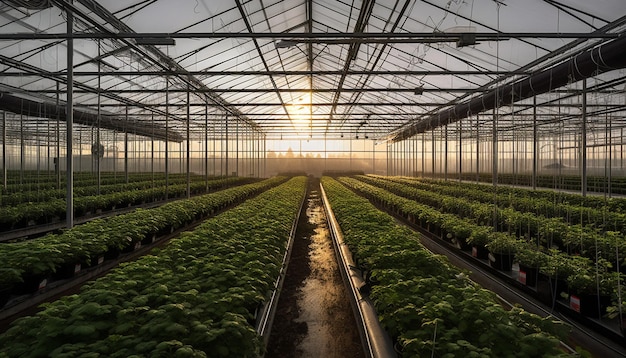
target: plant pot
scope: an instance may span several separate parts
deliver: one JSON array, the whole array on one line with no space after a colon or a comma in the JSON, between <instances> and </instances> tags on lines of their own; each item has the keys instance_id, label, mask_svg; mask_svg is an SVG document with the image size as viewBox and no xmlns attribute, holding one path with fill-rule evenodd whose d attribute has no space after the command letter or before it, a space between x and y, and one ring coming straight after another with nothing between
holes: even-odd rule
<instances>
[{"instance_id":1,"label":"plant pot","mask_svg":"<svg viewBox=\"0 0 626 358\"><path fill-rule=\"evenodd\" d=\"M116 259L120 256L121 252L121 251L119 248L115 247L111 248L110 248L105 252L104 257L107 260L112 260Z\"/></svg>"},{"instance_id":2,"label":"plant pot","mask_svg":"<svg viewBox=\"0 0 626 358\"><path fill-rule=\"evenodd\" d=\"M13 285L9 285L5 286L0 286L0 309L4 307L9 300L12 295L13 291Z\"/></svg>"},{"instance_id":3,"label":"plant pot","mask_svg":"<svg viewBox=\"0 0 626 358\"><path fill-rule=\"evenodd\" d=\"M141 243L140 241L136 241L138 242L131 243L127 246L122 249L121 252L124 253L129 253L141 248Z\"/></svg>"},{"instance_id":4,"label":"plant pot","mask_svg":"<svg viewBox=\"0 0 626 358\"><path fill-rule=\"evenodd\" d=\"M600 318L607 313L607 308L610 304L610 296L606 295L580 294L572 293L570 296L570 300L569 305L571 309L584 315L593 318Z\"/></svg>"},{"instance_id":5,"label":"plant pot","mask_svg":"<svg viewBox=\"0 0 626 358\"><path fill-rule=\"evenodd\" d=\"M82 268L81 264L72 262L73 263L67 263L60 266L52 276L53 279L58 280L66 279L71 278L80 272Z\"/></svg>"},{"instance_id":6,"label":"plant pot","mask_svg":"<svg viewBox=\"0 0 626 358\"><path fill-rule=\"evenodd\" d=\"M527 286L531 286L532 287L536 286L537 282L538 272L538 268L534 267L527 266L522 264L519 264L520 269L519 270L518 281Z\"/></svg>"},{"instance_id":7,"label":"plant pot","mask_svg":"<svg viewBox=\"0 0 626 358\"><path fill-rule=\"evenodd\" d=\"M94 267L100 265L104 262L105 258L105 254L101 254L101 255L94 257L90 258L84 266L84 268L89 268Z\"/></svg>"},{"instance_id":8,"label":"plant pot","mask_svg":"<svg viewBox=\"0 0 626 358\"><path fill-rule=\"evenodd\" d=\"M468 244L465 238L456 238L456 237L452 239L452 243L459 249L463 251L468 251L472 249L472 245Z\"/></svg>"},{"instance_id":9,"label":"plant pot","mask_svg":"<svg viewBox=\"0 0 626 358\"><path fill-rule=\"evenodd\" d=\"M536 283L537 297L540 301L550 307L553 305L555 297L554 295L553 286L550 280L545 280L539 279Z\"/></svg>"},{"instance_id":10,"label":"plant pot","mask_svg":"<svg viewBox=\"0 0 626 358\"><path fill-rule=\"evenodd\" d=\"M14 287L13 292L16 294L33 294L46 287L48 280L48 276L43 274L38 274L36 275L32 274L23 276L23 282L17 283Z\"/></svg>"},{"instance_id":11,"label":"plant pot","mask_svg":"<svg viewBox=\"0 0 626 358\"><path fill-rule=\"evenodd\" d=\"M488 253L489 261L490 266L496 269L503 271L511 271L514 257L514 255L512 254Z\"/></svg>"},{"instance_id":12,"label":"plant pot","mask_svg":"<svg viewBox=\"0 0 626 358\"><path fill-rule=\"evenodd\" d=\"M489 252L487 248L483 246L474 246L476 245L472 246L472 256L479 259L487 260Z\"/></svg>"},{"instance_id":13,"label":"plant pot","mask_svg":"<svg viewBox=\"0 0 626 358\"><path fill-rule=\"evenodd\" d=\"M147 234L143 240L141 242L142 245L147 245L155 242L156 240L156 234Z\"/></svg>"}]
</instances>

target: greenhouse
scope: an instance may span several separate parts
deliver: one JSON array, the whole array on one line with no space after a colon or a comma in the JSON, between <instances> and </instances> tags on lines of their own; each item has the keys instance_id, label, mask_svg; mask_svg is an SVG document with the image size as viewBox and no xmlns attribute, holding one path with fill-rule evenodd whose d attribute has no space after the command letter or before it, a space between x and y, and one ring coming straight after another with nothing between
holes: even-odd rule
<instances>
[{"instance_id":1,"label":"greenhouse","mask_svg":"<svg viewBox=\"0 0 626 358\"><path fill-rule=\"evenodd\" d=\"M4 0L0 5L0 120L1 124L0 267L0 357L609 357L626 356L626 157L626 2L622 0L346 0L180 0Z\"/></svg>"}]
</instances>

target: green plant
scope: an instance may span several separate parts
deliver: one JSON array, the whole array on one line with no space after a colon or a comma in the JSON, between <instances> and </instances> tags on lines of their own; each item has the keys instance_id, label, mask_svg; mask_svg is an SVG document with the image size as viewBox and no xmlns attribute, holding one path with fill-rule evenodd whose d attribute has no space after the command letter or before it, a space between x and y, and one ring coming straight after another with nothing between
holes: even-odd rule
<instances>
[{"instance_id":1,"label":"green plant","mask_svg":"<svg viewBox=\"0 0 626 358\"><path fill-rule=\"evenodd\" d=\"M485 245L489 250L490 252L498 254L515 254L519 245L520 240L506 233L498 232L494 232L491 236L491 240Z\"/></svg>"},{"instance_id":2,"label":"green plant","mask_svg":"<svg viewBox=\"0 0 626 358\"><path fill-rule=\"evenodd\" d=\"M541 247L527 241L521 240L517 242L517 248L515 254L516 261L521 265L529 267L538 268L547 264L548 260L548 256L541 248Z\"/></svg>"},{"instance_id":3,"label":"green plant","mask_svg":"<svg viewBox=\"0 0 626 358\"><path fill-rule=\"evenodd\" d=\"M600 259L597 263L595 268L589 269L579 270L567 277L567 282L571 292L574 292L579 294L598 295L609 295L613 292L620 277L617 272L610 271L611 264L605 260Z\"/></svg>"}]
</instances>

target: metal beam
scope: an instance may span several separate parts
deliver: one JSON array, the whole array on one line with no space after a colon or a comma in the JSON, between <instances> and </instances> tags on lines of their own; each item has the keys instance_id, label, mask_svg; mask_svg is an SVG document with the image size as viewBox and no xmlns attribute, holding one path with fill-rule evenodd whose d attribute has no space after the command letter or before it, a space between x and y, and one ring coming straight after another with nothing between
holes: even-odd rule
<instances>
[{"instance_id":1,"label":"metal beam","mask_svg":"<svg viewBox=\"0 0 626 358\"><path fill-rule=\"evenodd\" d=\"M165 39L265 39L288 39L292 42L308 43L310 39L315 43L327 43L339 40L352 40L348 43L374 43L378 42L395 43L401 42L418 43L430 42L437 40L444 42L456 42L464 33L426 32L388 33L372 32L329 33L310 33L302 32L298 33L270 32L257 33L235 32L183 32L175 33L145 32L141 33L133 32L129 27L119 32L101 32L79 33L74 34L74 39L140 39L144 38ZM527 38L580 39L611 39L620 37L619 33L553 32L474 32L470 34L476 37L476 41L496 41ZM68 38L67 33L5 33L0 35L0 40L59 40ZM95 3L90 0L80 0L81 4L93 11ZM61 0L55 0L62 8L67 8L68 4ZM83 13L81 17L88 19ZM99 10L97 15L103 15ZM73 11L79 9L72 7Z\"/></svg>"},{"instance_id":2,"label":"metal beam","mask_svg":"<svg viewBox=\"0 0 626 358\"><path fill-rule=\"evenodd\" d=\"M252 70L242 71L234 71L228 70L224 71L200 70L196 71L180 72L175 70L169 71L127 71L121 70L119 71L102 71L99 73L96 71L74 71L74 77L85 76L134 76L132 77L145 76L186 75L190 74L196 76L300 76L335 76L342 75L345 71L331 70L268 70L256 71ZM346 75L350 76L354 75L358 76L365 75L400 75L431 76L454 75L497 75L503 72L487 70L483 71L471 70L405 70L347 70ZM0 72L0 77L20 77L37 76L37 74L21 72ZM508 74L517 75L527 75L532 73L528 71L507 71ZM55 76L66 76L67 71L57 71L48 73Z\"/></svg>"}]
</instances>

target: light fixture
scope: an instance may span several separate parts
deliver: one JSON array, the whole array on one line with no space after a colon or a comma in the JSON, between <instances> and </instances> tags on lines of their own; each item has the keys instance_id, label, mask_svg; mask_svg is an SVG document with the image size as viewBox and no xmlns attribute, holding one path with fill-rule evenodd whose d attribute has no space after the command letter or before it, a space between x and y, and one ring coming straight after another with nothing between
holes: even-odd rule
<instances>
[{"instance_id":1,"label":"light fixture","mask_svg":"<svg viewBox=\"0 0 626 358\"><path fill-rule=\"evenodd\" d=\"M471 45L476 45L476 34L472 33L462 33L459 38L457 42L457 48L466 46Z\"/></svg>"},{"instance_id":2,"label":"light fixture","mask_svg":"<svg viewBox=\"0 0 626 358\"><path fill-rule=\"evenodd\" d=\"M282 40L280 41L275 43L275 48L288 48L297 45L297 42L289 40Z\"/></svg>"},{"instance_id":3,"label":"light fixture","mask_svg":"<svg viewBox=\"0 0 626 358\"><path fill-rule=\"evenodd\" d=\"M171 45L175 45L175 40L172 38L153 38L147 37L149 38L136 38L135 42L139 45L164 45L168 46Z\"/></svg>"}]
</instances>

